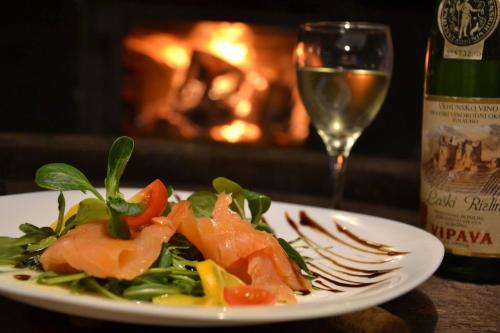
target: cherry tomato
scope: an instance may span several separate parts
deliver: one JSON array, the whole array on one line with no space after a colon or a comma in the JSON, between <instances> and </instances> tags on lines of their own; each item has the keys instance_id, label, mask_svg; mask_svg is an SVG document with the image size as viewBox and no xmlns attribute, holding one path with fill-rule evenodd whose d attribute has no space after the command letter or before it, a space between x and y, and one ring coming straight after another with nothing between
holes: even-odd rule
<instances>
[{"instance_id":1,"label":"cherry tomato","mask_svg":"<svg viewBox=\"0 0 500 333\"><path fill-rule=\"evenodd\" d=\"M271 305L275 303L277 298L276 293L264 288L246 285L238 285L236 286L231 286L225 287L223 291L224 297L226 304L231 305Z\"/></svg>"},{"instance_id":2,"label":"cherry tomato","mask_svg":"<svg viewBox=\"0 0 500 333\"><path fill-rule=\"evenodd\" d=\"M160 215L164 209L168 198L168 193L166 188L162 181L156 179L141 191L132 197L129 201L131 202L142 203L144 206L144 210L140 213L136 215L125 215L123 218L129 226L133 227L151 223L151 219Z\"/></svg>"}]
</instances>

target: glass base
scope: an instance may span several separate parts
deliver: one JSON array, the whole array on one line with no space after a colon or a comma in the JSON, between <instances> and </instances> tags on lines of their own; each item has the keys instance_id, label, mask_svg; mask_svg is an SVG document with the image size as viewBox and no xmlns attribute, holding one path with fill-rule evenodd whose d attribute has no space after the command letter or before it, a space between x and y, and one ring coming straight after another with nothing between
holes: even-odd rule
<instances>
[{"instance_id":1,"label":"glass base","mask_svg":"<svg viewBox=\"0 0 500 333\"><path fill-rule=\"evenodd\" d=\"M442 264L441 265L436 273L436 275L466 282L487 283L500 283L500 258L486 258L462 256L445 253Z\"/></svg>"}]
</instances>

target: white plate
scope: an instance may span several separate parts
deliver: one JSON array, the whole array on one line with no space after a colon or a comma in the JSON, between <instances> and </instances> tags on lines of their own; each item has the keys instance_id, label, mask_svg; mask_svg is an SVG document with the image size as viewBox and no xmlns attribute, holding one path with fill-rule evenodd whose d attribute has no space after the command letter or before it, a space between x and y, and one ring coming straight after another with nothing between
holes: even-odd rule
<instances>
[{"instance_id":1,"label":"white plate","mask_svg":"<svg viewBox=\"0 0 500 333\"><path fill-rule=\"evenodd\" d=\"M338 315L370 307L390 300L411 290L429 278L440 264L444 251L440 241L428 233L414 227L386 219L359 214L279 202L273 202L270 211L264 216L280 237L290 240L296 239L297 235L285 219L285 211L296 221L301 209L328 230L349 243L354 243L343 234L338 232L333 219L359 237L372 241L390 245L395 249L408 252L408 254L390 257L373 255L344 246L317 232L313 228L301 227L308 237L324 246L333 245L332 251L343 256L364 260L392 258L392 261L381 264L355 264L359 268L391 269L398 266L399 269L372 279L345 276L337 271L335 275L351 280L368 281L385 281L373 285L359 288L335 287L344 291L340 293L317 291L305 296L298 296L298 305L288 305L252 307L214 308L161 306L157 305L131 302L118 302L90 295L74 295L60 287L51 287L39 285L31 281L19 281L13 277L14 273L0 273L0 293L7 297L43 308L65 313L99 319L123 322L162 325L189 326L220 326L257 324L315 318ZM27 222L40 226L48 224L57 218L57 192L37 192L24 194L0 196L0 235L20 236L18 225ZM78 201L84 196L79 192L65 192L67 207ZM320 267L331 265L331 261L317 260L313 261ZM305 255L319 257L313 251L301 248ZM122 190L126 196L136 193L133 189ZM189 193L179 192L181 198L186 198ZM0 270L5 271L9 266L0 266ZM347 263L342 259L335 259L342 263Z\"/></svg>"}]
</instances>

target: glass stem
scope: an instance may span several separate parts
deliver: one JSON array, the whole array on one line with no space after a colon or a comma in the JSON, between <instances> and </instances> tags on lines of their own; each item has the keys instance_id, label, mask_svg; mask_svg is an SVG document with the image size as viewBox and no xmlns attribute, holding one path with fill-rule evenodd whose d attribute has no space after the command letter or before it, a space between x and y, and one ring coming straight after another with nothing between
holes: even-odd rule
<instances>
[{"instance_id":1,"label":"glass stem","mask_svg":"<svg viewBox=\"0 0 500 333\"><path fill-rule=\"evenodd\" d=\"M338 210L341 206L341 202L343 197L344 184L346 165L347 160L349 153L344 151L329 151L329 164L331 171L333 183L333 208Z\"/></svg>"}]
</instances>

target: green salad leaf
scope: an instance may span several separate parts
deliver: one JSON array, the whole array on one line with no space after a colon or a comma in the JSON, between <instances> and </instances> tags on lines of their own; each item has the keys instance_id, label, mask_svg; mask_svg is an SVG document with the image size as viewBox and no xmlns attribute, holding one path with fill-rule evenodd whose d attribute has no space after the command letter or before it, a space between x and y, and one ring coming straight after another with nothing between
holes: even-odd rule
<instances>
[{"instance_id":1,"label":"green salad leaf","mask_svg":"<svg viewBox=\"0 0 500 333\"><path fill-rule=\"evenodd\" d=\"M109 197L108 199L108 203L111 208L115 211L121 214L128 215L136 215L140 213L144 210L144 204L140 203L132 203L128 202L122 198L120 197Z\"/></svg>"},{"instance_id":2,"label":"green salad leaf","mask_svg":"<svg viewBox=\"0 0 500 333\"><path fill-rule=\"evenodd\" d=\"M232 203L230 207L232 210L236 212L244 219L246 218L245 216L244 203L245 197L243 192L243 188L237 183L227 178L223 177L216 177L212 182L213 187L217 193L223 193L231 194L233 199Z\"/></svg>"},{"instance_id":3,"label":"green salad leaf","mask_svg":"<svg viewBox=\"0 0 500 333\"><path fill-rule=\"evenodd\" d=\"M75 226L98 220L108 220L110 216L108 210L106 203L100 200L93 198L89 198L82 200L79 204L78 209L73 223ZM68 220L66 224L68 227Z\"/></svg>"},{"instance_id":4,"label":"green salad leaf","mask_svg":"<svg viewBox=\"0 0 500 333\"><path fill-rule=\"evenodd\" d=\"M299 267L301 269L305 272L310 276L312 276L312 274L306 264L305 261L298 251L295 250L287 241L282 238L278 238L278 241L281 246L287 254L289 258L295 262Z\"/></svg>"},{"instance_id":5,"label":"green salad leaf","mask_svg":"<svg viewBox=\"0 0 500 333\"><path fill-rule=\"evenodd\" d=\"M196 217L212 217L212 214L217 198L215 194L211 192L205 191L201 191L193 193L189 196L187 200L190 201L192 211Z\"/></svg>"},{"instance_id":6,"label":"green salad leaf","mask_svg":"<svg viewBox=\"0 0 500 333\"><path fill-rule=\"evenodd\" d=\"M51 228L47 227L40 228L28 223L24 223L19 226L19 229L25 234L20 237L0 237L0 264L10 264L24 266L33 266L36 270L40 267L37 258L41 251L50 245L52 241L56 239L55 233Z\"/></svg>"},{"instance_id":7,"label":"green salad leaf","mask_svg":"<svg viewBox=\"0 0 500 333\"><path fill-rule=\"evenodd\" d=\"M110 149L108 156L107 175L105 179L106 194L106 198L120 196L119 189L119 184L121 177L134 149L134 141L132 138L125 136L121 136L114 141Z\"/></svg>"},{"instance_id":8,"label":"green salad leaf","mask_svg":"<svg viewBox=\"0 0 500 333\"><path fill-rule=\"evenodd\" d=\"M37 170L35 177L35 181L37 185L43 188L60 191L77 190L84 192L89 191L95 195L98 199L103 200L104 199L97 190L80 170L70 165L63 163L52 163L44 165Z\"/></svg>"},{"instance_id":9,"label":"green salad leaf","mask_svg":"<svg viewBox=\"0 0 500 333\"><path fill-rule=\"evenodd\" d=\"M24 237L37 237L40 239L42 239L55 234L53 229L49 227L39 227L29 223L24 223L19 226L20 231L24 233L26 236Z\"/></svg>"},{"instance_id":10,"label":"green salad leaf","mask_svg":"<svg viewBox=\"0 0 500 333\"><path fill-rule=\"evenodd\" d=\"M55 234L59 234L61 231L64 223L65 207L65 200L62 190L59 194L58 199L58 211L59 211L57 223L55 231Z\"/></svg>"},{"instance_id":11,"label":"green salad leaf","mask_svg":"<svg viewBox=\"0 0 500 333\"><path fill-rule=\"evenodd\" d=\"M271 200L268 196L255 192L248 190L244 190L244 196L248 203L249 208L251 213L251 223L256 224L260 222L263 214L269 209L271 204Z\"/></svg>"},{"instance_id":12,"label":"green salad leaf","mask_svg":"<svg viewBox=\"0 0 500 333\"><path fill-rule=\"evenodd\" d=\"M114 141L108 154L107 174L105 179L106 195L107 200L105 200L82 172L73 166L63 163L51 163L43 166L36 171L35 182L41 187L61 192L58 198L59 210L59 215L55 234L63 234L75 226L94 220L106 219L108 223L108 230L113 237L128 239L130 234L127 224L122 220L121 215L137 215L144 209L143 204L126 202L119 191L119 182L134 149L134 141L131 137L121 136ZM68 190L79 190L83 192L91 191L98 199L89 198L82 200L79 205L78 212L64 223L65 200L62 192Z\"/></svg>"},{"instance_id":13,"label":"green salad leaf","mask_svg":"<svg viewBox=\"0 0 500 333\"><path fill-rule=\"evenodd\" d=\"M0 265L16 265L24 260L25 256L24 255L25 249L22 245L17 245L7 246L11 239L8 237L0 237Z\"/></svg>"},{"instance_id":14,"label":"green salad leaf","mask_svg":"<svg viewBox=\"0 0 500 333\"><path fill-rule=\"evenodd\" d=\"M116 238L125 239L130 239L130 231L126 222L122 218L120 213L111 208L108 203L110 215L107 226L108 231L112 237Z\"/></svg>"},{"instance_id":15,"label":"green salad leaf","mask_svg":"<svg viewBox=\"0 0 500 333\"><path fill-rule=\"evenodd\" d=\"M263 222L259 222L255 224L255 228L258 230L264 231L266 232L274 235L274 231L271 227L271 226L266 223Z\"/></svg>"},{"instance_id":16,"label":"green salad leaf","mask_svg":"<svg viewBox=\"0 0 500 333\"><path fill-rule=\"evenodd\" d=\"M48 236L48 237L41 240L37 243L33 243L29 244L26 248L26 251L31 252L36 252L41 251L45 249L50 246L53 242L57 240L57 237L54 235L50 236Z\"/></svg>"},{"instance_id":17,"label":"green salad leaf","mask_svg":"<svg viewBox=\"0 0 500 333\"><path fill-rule=\"evenodd\" d=\"M245 189L237 183L225 177L216 177L212 183L213 187L217 193L226 193L231 194L233 201L230 207L233 211L237 212L243 219L246 219L245 212L245 200L247 201L251 216L251 223L257 225L261 220L263 214L270 208L271 202L271 198L260 193ZM261 229L266 229L266 226L260 226Z\"/></svg>"}]
</instances>

